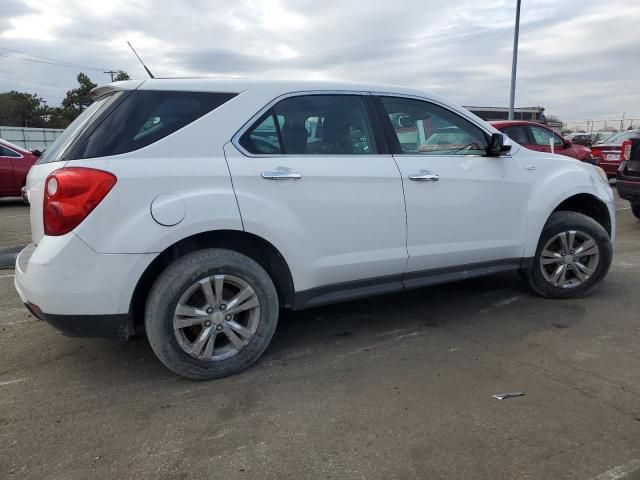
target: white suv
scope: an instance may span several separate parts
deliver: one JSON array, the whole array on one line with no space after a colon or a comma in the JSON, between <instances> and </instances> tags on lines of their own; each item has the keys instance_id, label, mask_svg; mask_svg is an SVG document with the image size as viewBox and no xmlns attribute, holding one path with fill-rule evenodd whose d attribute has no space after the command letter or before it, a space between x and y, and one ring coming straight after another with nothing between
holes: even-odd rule
<instances>
[{"instance_id":1,"label":"white suv","mask_svg":"<svg viewBox=\"0 0 640 480\"><path fill-rule=\"evenodd\" d=\"M377 85L204 79L123 81L94 89L95 101L63 134L31 170L28 177L33 241L17 258L15 288L31 312L69 335L123 338L144 330L155 353L169 369L188 378L207 379L239 372L257 360L271 340L281 308L302 308L518 269L537 293L550 298L582 296L605 276L611 263L615 216L613 193L602 170L566 157L527 151L469 112L437 96L417 90Z\"/></svg>"}]
</instances>

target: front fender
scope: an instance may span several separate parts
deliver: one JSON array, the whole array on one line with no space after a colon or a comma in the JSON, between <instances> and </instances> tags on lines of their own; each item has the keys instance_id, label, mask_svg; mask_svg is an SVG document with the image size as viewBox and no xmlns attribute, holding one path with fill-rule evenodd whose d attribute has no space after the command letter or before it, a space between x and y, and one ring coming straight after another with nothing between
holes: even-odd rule
<instances>
[{"instance_id":1,"label":"front fender","mask_svg":"<svg viewBox=\"0 0 640 480\"><path fill-rule=\"evenodd\" d=\"M587 194L595 197L607 205L611 219L613 231L615 218L614 197L611 187L598 174L592 165L580 163L572 159L563 161L563 165L558 165L558 155L553 157L536 159L538 167L535 173L538 177L533 182L532 188L527 207L527 228L525 252L525 257L532 257L535 253L541 233L549 217L559 205L571 197L581 194Z\"/></svg>"}]
</instances>

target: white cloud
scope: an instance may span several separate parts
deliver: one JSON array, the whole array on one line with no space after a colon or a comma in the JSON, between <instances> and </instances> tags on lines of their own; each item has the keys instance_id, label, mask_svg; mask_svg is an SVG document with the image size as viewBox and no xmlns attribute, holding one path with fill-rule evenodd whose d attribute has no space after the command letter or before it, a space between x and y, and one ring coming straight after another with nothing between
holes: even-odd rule
<instances>
[{"instance_id":1,"label":"white cloud","mask_svg":"<svg viewBox=\"0 0 640 480\"><path fill-rule=\"evenodd\" d=\"M157 76L214 75L309 78L334 78L404 84L430 89L463 104L507 105L508 96L515 0L406 0L398 4L381 0L355 1L333 0L244 0L229 1L189 0L174 3L146 0L103 0L100 4L75 0L18 1L2 0L9 6L0 22L0 47L15 49L76 64L126 70L138 78L146 75L125 44L130 40ZM640 44L640 7L635 0L564 0L528 0L523 3L517 97L518 106L541 105L565 120L640 114L640 97L635 80L640 76L636 50ZM0 90L18 88L39 93L55 104L74 83L75 70L21 60L19 55L6 56L0 53ZM109 79L99 70L85 71L99 84Z\"/></svg>"}]
</instances>

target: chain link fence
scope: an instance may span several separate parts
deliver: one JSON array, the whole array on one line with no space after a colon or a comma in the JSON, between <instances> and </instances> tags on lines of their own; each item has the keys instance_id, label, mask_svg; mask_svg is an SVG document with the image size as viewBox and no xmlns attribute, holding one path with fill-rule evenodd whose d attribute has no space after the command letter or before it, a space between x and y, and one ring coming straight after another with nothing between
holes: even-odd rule
<instances>
[{"instance_id":1,"label":"chain link fence","mask_svg":"<svg viewBox=\"0 0 640 480\"><path fill-rule=\"evenodd\" d=\"M19 146L29 150L37 149L42 150L48 148L63 131L63 129L31 128L15 127L8 127L0 126L0 138Z\"/></svg>"}]
</instances>

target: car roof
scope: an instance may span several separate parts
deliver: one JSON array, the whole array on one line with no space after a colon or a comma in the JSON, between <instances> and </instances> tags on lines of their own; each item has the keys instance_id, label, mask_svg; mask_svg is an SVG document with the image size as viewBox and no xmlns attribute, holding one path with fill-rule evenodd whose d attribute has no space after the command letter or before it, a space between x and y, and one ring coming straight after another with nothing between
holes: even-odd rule
<instances>
[{"instance_id":1,"label":"car roof","mask_svg":"<svg viewBox=\"0 0 640 480\"><path fill-rule=\"evenodd\" d=\"M321 80L282 80L216 77L206 77L202 78L161 78L115 82L94 88L91 93L94 99L112 91L125 90L154 90L229 93L239 94L251 89L264 98L274 99L290 93L321 92L347 92L360 93L367 92L415 97L443 105L453 110L477 124L485 126L488 131L498 132L494 128L468 110L434 93L415 88L384 84Z\"/></svg>"},{"instance_id":2,"label":"car roof","mask_svg":"<svg viewBox=\"0 0 640 480\"><path fill-rule=\"evenodd\" d=\"M546 126L537 122L530 121L514 120L500 120L496 121L490 121L489 123L495 127L500 128L500 127L515 126L530 125L537 126L541 126L545 128L550 128Z\"/></svg>"},{"instance_id":3,"label":"car roof","mask_svg":"<svg viewBox=\"0 0 640 480\"><path fill-rule=\"evenodd\" d=\"M298 91L328 90L361 92L366 91L384 92L423 96L427 94L431 96L438 97L420 89L395 85L342 81L320 80L278 80L220 77L192 78L159 78L140 80L132 80L116 82L98 87L94 91L99 92L107 87L124 90L137 88L147 90L183 90L240 93L254 87L266 88L285 92Z\"/></svg>"},{"instance_id":4,"label":"car roof","mask_svg":"<svg viewBox=\"0 0 640 480\"><path fill-rule=\"evenodd\" d=\"M21 153L29 153L27 150L6 140L0 138L0 144L2 144L14 150L16 150Z\"/></svg>"}]
</instances>

